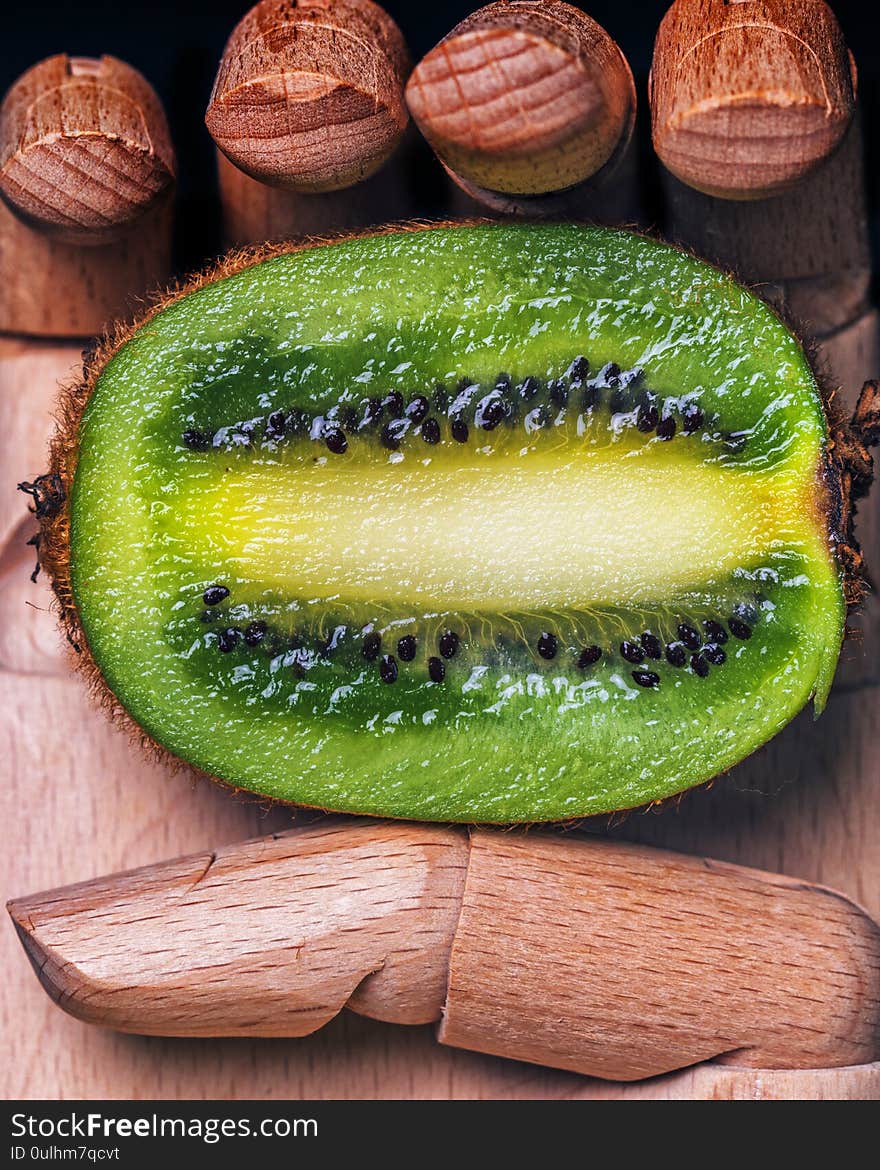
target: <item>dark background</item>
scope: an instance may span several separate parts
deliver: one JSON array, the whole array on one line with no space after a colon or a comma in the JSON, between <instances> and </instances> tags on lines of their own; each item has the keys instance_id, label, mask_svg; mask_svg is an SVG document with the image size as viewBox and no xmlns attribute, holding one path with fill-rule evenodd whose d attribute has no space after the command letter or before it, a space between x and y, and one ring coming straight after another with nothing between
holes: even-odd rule
<instances>
[{"instance_id":1,"label":"dark background","mask_svg":"<svg viewBox=\"0 0 880 1170\"><path fill-rule=\"evenodd\" d=\"M179 160L179 208L176 247L178 269L194 268L219 249L219 219L215 193L214 151L202 121L216 69L228 33L251 5L247 0L118 0L111 2L70 0L66 3L16 4L6 9L0 66L0 92L4 92L22 71L41 58L59 52L97 57L106 52L126 60L144 73L164 99ZM642 168L649 188L648 212L658 225L662 218L662 206L649 147L646 83L656 29L671 0L592 0L579 4L618 41L629 60L638 84L640 145L649 166ZM880 240L880 19L877 0L838 0L832 4L857 62L867 148L867 171L876 257ZM415 62L460 20L480 6L479 0L386 0L384 7L399 22ZM421 214L441 214L441 180L427 162L419 193Z\"/></svg>"}]
</instances>

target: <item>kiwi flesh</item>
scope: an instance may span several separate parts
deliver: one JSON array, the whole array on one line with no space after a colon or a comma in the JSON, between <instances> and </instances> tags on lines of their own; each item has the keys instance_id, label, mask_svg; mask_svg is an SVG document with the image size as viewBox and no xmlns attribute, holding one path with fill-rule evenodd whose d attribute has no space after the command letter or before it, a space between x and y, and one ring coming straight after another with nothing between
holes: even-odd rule
<instances>
[{"instance_id":1,"label":"kiwi flesh","mask_svg":"<svg viewBox=\"0 0 880 1170\"><path fill-rule=\"evenodd\" d=\"M237 256L175 294L100 350L69 399L52 451L40 555L52 576L69 635L96 684L154 743L212 777L264 796L334 810L433 820L512 822L575 818L660 800L718 775L777 733L811 698L821 712L835 673L848 604L858 599L860 558L850 530L852 499L871 479L864 443L829 416L802 345L770 308L723 273L670 246L626 232L572 225L477 225L393 231L311 247Z\"/></svg>"}]
</instances>

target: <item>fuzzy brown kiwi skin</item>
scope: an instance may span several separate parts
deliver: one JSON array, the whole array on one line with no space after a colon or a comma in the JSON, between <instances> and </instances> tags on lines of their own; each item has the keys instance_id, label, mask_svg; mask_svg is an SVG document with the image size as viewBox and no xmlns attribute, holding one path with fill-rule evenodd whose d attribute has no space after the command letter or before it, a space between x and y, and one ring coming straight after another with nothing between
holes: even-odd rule
<instances>
[{"instance_id":1,"label":"fuzzy brown kiwi skin","mask_svg":"<svg viewBox=\"0 0 880 1170\"><path fill-rule=\"evenodd\" d=\"M149 308L129 323L119 323L84 356L82 378L62 388L56 415L56 429L49 448L49 471L27 487L44 485L52 489L53 501L47 508L34 507L40 527L37 560L50 579L62 628L72 649L73 666L82 674L97 704L151 756L177 770L185 768L245 798L257 795L185 763L150 737L131 717L108 686L90 648L77 611L71 583L70 556L70 492L77 467L79 430L82 416L101 373L132 335L166 308L209 283L229 277L263 261L329 244L402 232L491 224L487 218L436 222L410 222L292 242L260 245L235 251L159 295ZM823 376L815 349L795 323L784 323L799 338L820 389L830 436L816 489L832 549L839 568L845 601L850 611L861 603L868 588L864 562L853 528L856 501L866 495L873 479L873 461L868 448L880 442L880 380L865 383L852 419L848 421L828 378ZM256 796L261 803L284 804L299 808L316 808L284 800ZM684 794L679 793L648 806L677 803Z\"/></svg>"}]
</instances>

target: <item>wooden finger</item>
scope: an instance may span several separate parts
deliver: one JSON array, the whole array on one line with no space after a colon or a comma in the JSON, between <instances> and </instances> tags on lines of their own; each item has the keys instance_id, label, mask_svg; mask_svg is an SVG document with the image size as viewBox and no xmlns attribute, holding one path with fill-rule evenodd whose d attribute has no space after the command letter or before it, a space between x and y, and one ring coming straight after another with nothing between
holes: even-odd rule
<instances>
[{"instance_id":1,"label":"wooden finger","mask_svg":"<svg viewBox=\"0 0 880 1170\"><path fill-rule=\"evenodd\" d=\"M0 109L0 332L46 337L91 336L134 309L141 297L167 280L170 272L171 198L176 163L164 114L153 89L136 70L110 56L96 59L61 55L46 59L27 71L10 89Z\"/></svg>"},{"instance_id":2,"label":"wooden finger","mask_svg":"<svg viewBox=\"0 0 880 1170\"><path fill-rule=\"evenodd\" d=\"M880 1038L880 928L846 898L807 883L641 847L539 834L510 834L379 823L335 822L16 901L9 909L44 987L63 1008L82 1019L123 1030L171 1035L302 1035L326 1023L344 1007L401 1024L443 1019L439 1038L445 1043L620 1081L648 1077L720 1056L763 1068L804 1068L867 1063L877 1057Z\"/></svg>"},{"instance_id":3,"label":"wooden finger","mask_svg":"<svg viewBox=\"0 0 880 1170\"><path fill-rule=\"evenodd\" d=\"M541 217L566 216L627 219L634 207L632 161L628 153L636 112L636 93L631 70L621 50L604 29L578 8L558 0L516 1L486 5L457 25L415 68L406 88L407 100L414 119L454 181L478 203L498 213Z\"/></svg>"},{"instance_id":4,"label":"wooden finger","mask_svg":"<svg viewBox=\"0 0 880 1170\"><path fill-rule=\"evenodd\" d=\"M399 148L409 120L403 89L411 64L400 29L382 8L369 0L306 0L294 6L279 0L261 0L232 31L221 61L206 115L206 124L219 149L218 165L225 241L232 245L353 228L404 216L408 208L406 178L401 167L388 162Z\"/></svg>"}]
</instances>

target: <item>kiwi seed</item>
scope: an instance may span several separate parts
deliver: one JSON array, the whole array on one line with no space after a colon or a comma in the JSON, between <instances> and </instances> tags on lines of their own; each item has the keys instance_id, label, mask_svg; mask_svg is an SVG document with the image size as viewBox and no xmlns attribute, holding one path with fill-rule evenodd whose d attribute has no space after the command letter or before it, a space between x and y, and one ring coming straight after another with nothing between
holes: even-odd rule
<instances>
[{"instance_id":1,"label":"kiwi seed","mask_svg":"<svg viewBox=\"0 0 880 1170\"><path fill-rule=\"evenodd\" d=\"M379 654L381 647L381 636L376 632L370 632L364 639L362 647L362 656L368 661L375 661Z\"/></svg>"},{"instance_id":2,"label":"kiwi seed","mask_svg":"<svg viewBox=\"0 0 880 1170\"><path fill-rule=\"evenodd\" d=\"M704 678L708 676L709 672L709 665L705 658L700 654L695 654L691 656L690 665L693 670L699 677Z\"/></svg>"},{"instance_id":3,"label":"kiwi seed","mask_svg":"<svg viewBox=\"0 0 880 1170\"><path fill-rule=\"evenodd\" d=\"M537 643L537 649L540 656L547 660L552 660L556 656L558 649L558 640L555 635L547 631L543 631L540 636Z\"/></svg>"},{"instance_id":4,"label":"kiwi seed","mask_svg":"<svg viewBox=\"0 0 880 1170\"><path fill-rule=\"evenodd\" d=\"M674 667L680 667L684 666L687 660L687 653L684 644L680 642L672 642L667 645L665 653L667 661Z\"/></svg>"},{"instance_id":5,"label":"kiwi seed","mask_svg":"<svg viewBox=\"0 0 880 1170\"><path fill-rule=\"evenodd\" d=\"M677 629L678 636L681 641L689 650L698 651L702 644L702 640L697 629L685 622L678 624Z\"/></svg>"},{"instance_id":6,"label":"kiwi seed","mask_svg":"<svg viewBox=\"0 0 880 1170\"><path fill-rule=\"evenodd\" d=\"M407 662L413 661L416 655L417 647L417 642L415 637L411 635L405 635L398 640L397 645L397 649L398 655L402 661Z\"/></svg>"},{"instance_id":7,"label":"kiwi seed","mask_svg":"<svg viewBox=\"0 0 880 1170\"><path fill-rule=\"evenodd\" d=\"M222 653L229 653L237 646L240 637L240 633L238 629L233 626L222 631L218 637L218 647Z\"/></svg>"},{"instance_id":8,"label":"kiwi seed","mask_svg":"<svg viewBox=\"0 0 880 1170\"><path fill-rule=\"evenodd\" d=\"M620 651L625 660L634 664L641 664L645 658L645 652L639 644L629 640L625 640L620 645Z\"/></svg>"},{"instance_id":9,"label":"kiwi seed","mask_svg":"<svg viewBox=\"0 0 880 1170\"><path fill-rule=\"evenodd\" d=\"M578 664L579 668L584 669L594 664L600 660L602 656L602 651L600 647L596 645L591 645L582 649L578 659Z\"/></svg>"},{"instance_id":10,"label":"kiwi seed","mask_svg":"<svg viewBox=\"0 0 880 1170\"><path fill-rule=\"evenodd\" d=\"M441 635L439 642L439 651L442 657L448 660L455 656L459 648L460 637L454 631L448 630Z\"/></svg>"},{"instance_id":11,"label":"kiwi seed","mask_svg":"<svg viewBox=\"0 0 880 1170\"><path fill-rule=\"evenodd\" d=\"M397 680L398 674L398 667L395 658L391 655L386 654L382 657L380 665L380 675L383 682L387 684L392 684Z\"/></svg>"},{"instance_id":12,"label":"kiwi seed","mask_svg":"<svg viewBox=\"0 0 880 1170\"><path fill-rule=\"evenodd\" d=\"M210 586L204 591L202 599L205 605L210 607L218 605L230 595L229 588L219 584Z\"/></svg>"}]
</instances>

